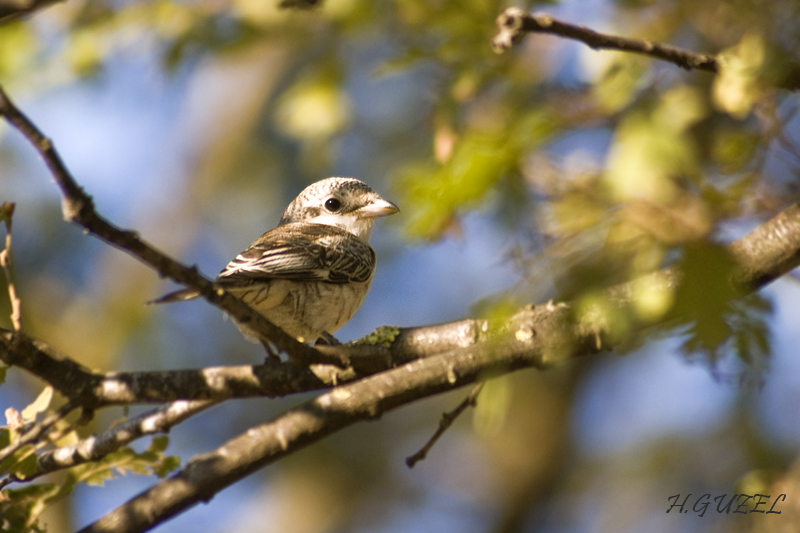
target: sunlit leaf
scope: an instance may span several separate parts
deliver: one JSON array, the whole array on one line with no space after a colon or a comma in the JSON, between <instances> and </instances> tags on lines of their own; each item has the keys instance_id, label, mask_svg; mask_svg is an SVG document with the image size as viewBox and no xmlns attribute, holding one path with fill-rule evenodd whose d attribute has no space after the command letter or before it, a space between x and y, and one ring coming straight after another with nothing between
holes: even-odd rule
<instances>
[{"instance_id":1,"label":"sunlit leaf","mask_svg":"<svg viewBox=\"0 0 800 533\"><path fill-rule=\"evenodd\" d=\"M512 381L506 377L485 380L478 398L473 415L473 427L476 433L485 437L495 436L501 431L506 420L512 397Z\"/></svg>"},{"instance_id":2,"label":"sunlit leaf","mask_svg":"<svg viewBox=\"0 0 800 533\"><path fill-rule=\"evenodd\" d=\"M665 316L671 309L675 299L674 290L653 276L640 279L634 282L633 301L633 308L641 320L646 323L653 323Z\"/></svg>"},{"instance_id":3,"label":"sunlit leaf","mask_svg":"<svg viewBox=\"0 0 800 533\"><path fill-rule=\"evenodd\" d=\"M27 406L21 413L22 418L26 423L34 420L38 414L47 410L53 398L54 390L52 386L48 386L43 389L34 402Z\"/></svg>"},{"instance_id":4,"label":"sunlit leaf","mask_svg":"<svg viewBox=\"0 0 800 533\"><path fill-rule=\"evenodd\" d=\"M428 239L438 238L453 222L462 211L476 208L496 187L500 181L514 173L519 164L523 147L531 149L546 141L558 128L558 124L547 113L536 111L514 116L514 122L505 129L476 129L465 132L456 139L451 156L441 164L429 162L407 166L399 177L398 191L403 195L403 206L408 205L408 232L412 237Z\"/></svg>"},{"instance_id":5,"label":"sunlit leaf","mask_svg":"<svg viewBox=\"0 0 800 533\"><path fill-rule=\"evenodd\" d=\"M649 113L640 112L630 113L617 128L615 139L608 156L606 176L606 182L614 197L622 201L641 199L656 203L669 204L678 192L674 178L695 172L696 156L691 140L687 134L687 128L703 117L705 113L696 90L680 86L665 93L656 107Z\"/></svg>"},{"instance_id":6,"label":"sunlit leaf","mask_svg":"<svg viewBox=\"0 0 800 533\"><path fill-rule=\"evenodd\" d=\"M84 76L94 74L101 66L102 60L104 56L104 51L109 43L103 41L101 34L93 28L87 28L76 32L72 35L69 49L67 51L67 58L73 70L80 75Z\"/></svg>"},{"instance_id":7,"label":"sunlit leaf","mask_svg":"<svg viewBox=\"0 0 800 533\"><path fill-rule=\"evenodd\" d=\"M0 26L0 76L9 77L33 63L33 59L39 51L39 44L34 32L26 21L17 21Z\"/></svg>"},{"instance_id":8,"label":"sunlit leaf","mask_svg":"<svg viewBox=\"0 0 800 533\"><path fill-rule=\"evenodd\" d=\"M350 104L346 96L340 89L333 79L313 77L300 82L287 92L283 97L277 111L277 120L280 127L283 131L299 139L312 139L330 136L340 131L348 122L350 115Z\"/></svg>"},{"instance_id":9,"label":"sunlit leaf","mask_svg":"<svg viewBox=\"0 0 800 533\"><path fill-rule=\"evenodd\" d=\"M719 108L737 118L741 119L748 115L754 104L760 96L760 88L758 82L758 78L765 59L765 44L763 38L754 31L745 35L737 46L722 53L720 62L721 68L714 82L713 92L714 100Z\"/></svg>"}]
</instances>

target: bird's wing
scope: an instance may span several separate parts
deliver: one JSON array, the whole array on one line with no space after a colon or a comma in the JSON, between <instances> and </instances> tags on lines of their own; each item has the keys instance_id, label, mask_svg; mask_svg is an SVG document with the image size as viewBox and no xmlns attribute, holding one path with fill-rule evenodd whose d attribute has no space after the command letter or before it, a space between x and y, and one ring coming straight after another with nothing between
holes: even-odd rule
<instances>
[{"instance_id":1,"label":"bird's wing","mask_svg":"<svg viewBox=\"0 0 800 533\"><path fill-rule=\"evenodd\" d=\"M284 279L298 281L321 281L333 283L365 282L370 279L375 267L375 254L371 247L348 232L329 225L302 223L289 223L267 232L233 260L218 274L217 281L220 285L240 286L275 279Z\"/></svg>"}]
</instances>

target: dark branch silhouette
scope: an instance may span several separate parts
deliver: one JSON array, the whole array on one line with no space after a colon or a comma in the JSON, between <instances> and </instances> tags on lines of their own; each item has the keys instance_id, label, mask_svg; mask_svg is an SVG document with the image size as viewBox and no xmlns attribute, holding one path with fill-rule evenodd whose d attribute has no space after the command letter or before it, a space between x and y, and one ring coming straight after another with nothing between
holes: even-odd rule
<instances>
[{"instance_id":1,"label":"dark branch silhouette","mask_svg":"<svg viewBox=\"0 0 800 533\"><path fill-rule=\"evenodd\" d=\"M413 468L418 462L424 460L434 445L444 433L463 412L470 406L474 407L477 403L477 398L481 391L483 386L483 382L478 382L473 388L464 400L453 410L442 415L439 426L435 432L422 448L414 454L406 458L406 464L409 468Z\"/></svg>"},{"instance_id":2,"label":"dark branch silhouette","mask_svg":"<svg viewBox=\"0 0 800 533\"><path fill-rule=\"evenodd\" d=\"M594 49L607 49L642 54L672 63L687 70L700 70L716 73L719 69L719 59L713 55L703 54L661 43L604 34L585 27L564 22L543 13L530 14L519 8L512 7L503 12L496 20L500 30L491 43L496 52L501 53L517 44L526 34L532 32L553 34L562 37L580 41Z\"/></svg>"}]
</instances>

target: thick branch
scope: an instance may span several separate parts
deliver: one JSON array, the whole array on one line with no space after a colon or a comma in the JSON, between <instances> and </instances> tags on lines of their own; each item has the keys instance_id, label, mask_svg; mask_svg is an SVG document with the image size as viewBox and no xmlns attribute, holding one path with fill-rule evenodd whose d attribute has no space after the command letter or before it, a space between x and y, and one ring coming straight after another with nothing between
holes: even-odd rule
<instances>
[{"instance_id":1,"label":"thick branch","mask_svg":"<svg viewBox=\"0 0 800 533\"><path fill-rule=\"evenodd\" d=\"M493 40L491 45L497 53L501 53L515 45L529 32L548 33L582 42L594 49L609 49L642 54L672 63L687 70L700 70L716 73L719 69L718 57L711 55L703 54L661 43L621 37L600 33L585 27L564 22L543 13L529 14L518 7L507 8L496 20L500 30Z\"/></svg>"},{"instance_id":2,"label":"thick branch","mask_svg":"<svg viewBox=\"0 0 800 533\"><path fill-rule=\"evenodd\" d=\"M195 457L182 471L138 496L83 531L88 532L129 532L144 531L202 501L206 501L221 490L258 469L356 422L377 419L384 413L413 401L472 383L489 372L505 372L529 366L544 367L573 355L595 353L598 349L595 336L578 331L572 321L568 306L540 306L527 310L513 319L514 327L491 342L480 343L432 357L411 362L401 367L336 388L286 413L269 423L257 426L230 440L215 451ZM572 340L584 339L581 346L572 346ZM530 332L519 336L519 331Z\"/></svg>"},{"instance_id":3,"label":"thick branch","mask_svg":"<svg viewBox=\"0 0 800 533\"><path fill-rule=\"evenodd\" d=\"M356 372L319 365L304 367L292 363L236 366L162 372L95 372L60 354L44 343L7 330L0 330L0 358L5 364L21 367L52 385L61 393L86 408L94 410L105 406L168 402L180 399L207 399L220 400L233 397L274 397L330 387L338 381L357 378Z\"/></svg>"},{"instance_id":4,"label":"thick branch","mask_svg":"<svg viewBox=\"0 0 800 533\"><path fill-rule=\"evenodd\" d=\"M315 361L320 357L316 350L299 342L268 321L264 316L254 311L242 301L227 293L199 274L196 268L184 266L142 240L135 232L118 228L101 217L95 210L93 200L77 183L62 161L51 140L43 135L38 129L11 101L0 86L0 114L26 137L43 158L62 194L62 210L65 220L75 223L109 244L126 252L155 269L159 275L198 290L204 298L256 332L264 339L268 339L279 349L299 361Z\"/></svg>"}]
</instances>

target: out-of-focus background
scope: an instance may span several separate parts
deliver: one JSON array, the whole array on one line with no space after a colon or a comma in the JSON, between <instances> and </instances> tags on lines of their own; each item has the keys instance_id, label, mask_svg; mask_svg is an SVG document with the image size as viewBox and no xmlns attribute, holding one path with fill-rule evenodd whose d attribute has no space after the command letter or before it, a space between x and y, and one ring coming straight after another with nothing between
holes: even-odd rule
<instances>
[{"instance_id":1,"label":"out-of-focus background","mask_svg":"<svg viewBox=\"0 0 800 533\"><path fill-rule=\"evenodd\" d=\"M800 143L797 95L785 90L800 43L800 4L776 0L575 0L526 6L598 30L727 55L726 68L715 77L629 54L597 51L553 36L531 36L509 53L496 56L489 45L505 3L482 0L323 0L315 10L281 10L273 0L69 0L29 17L0 25L0 81L14 100L53 141L68 166L106 217L211 277L278 219L288 202L309 183L331 175L359 177L402 208L401 214L379 222L371 240L380 262L368 301L336 337L351 341L382 325L418 326L472 316L499 316L518 306L558 297L597 304L598 289L677 262L698 280L687 294L648 294L636 312L657 316L672 304L701 310L697 322L642 335L617 351L543 372L529 370L489 381L474 411L468 411L412 471L403 464L434 432L441 413L460 403L467 390L428 400L341 432L266 469L158 528L162 532L499 532L742 531L780 516L687 513L666 512L672 495L754 493L793 462L800 440L799 284L791 275L733 307L714 291L714 246L735 240L797 198ZM0 123L0 201L15 201L14 250L26 330L89 367L110 370L150 370L258 363L264 355L214 309L201 301L151 308L143 303L173 288L147 268L61 220L58 192L42 162L17 132ZM185 461L306 399L229 401L173 429L167 452ZM97 487L83 485L42 515L50 533L73 530L95 520L158 480L128 473ZM0 407L24 408L44 385L12 368L0 390ZM87 433L125 415L121 408L100 412ZM1 297L0 326L9 327L7 298Z\"/></svg>"}]
</instances>

